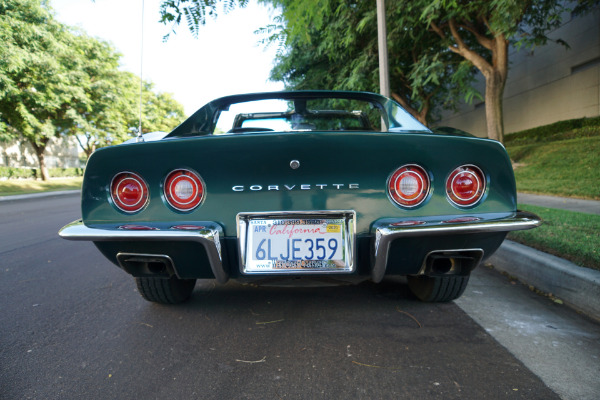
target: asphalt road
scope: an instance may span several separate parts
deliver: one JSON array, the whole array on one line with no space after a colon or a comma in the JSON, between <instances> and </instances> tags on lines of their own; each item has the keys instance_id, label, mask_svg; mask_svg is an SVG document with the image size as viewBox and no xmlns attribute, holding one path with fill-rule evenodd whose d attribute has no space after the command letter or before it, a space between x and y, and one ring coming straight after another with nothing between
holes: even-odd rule
<instances>
[{"instance_id":1,"label":"asphalt road","mask_svg":"<svg viewBox=\"0 0 600 400\"><path fill-rule=\"evenodd\" d=\"M91 243L63 241L55 234L61 226L79 217L79 200L73 196L0 203L0 399L194 399L305 399L326 398L381 399L402 398L425 399L463 399L502 398L551 399L559 397L455 304L424 304L412 297L402 281L388 281L378 285L367 282L357 285L320 288L259 287L232 282L219 286L210 281L199 281L191 301L181 306L161 306L145 302L136 291L133 279L104 259Z\"/></svg>"}]
</instances>

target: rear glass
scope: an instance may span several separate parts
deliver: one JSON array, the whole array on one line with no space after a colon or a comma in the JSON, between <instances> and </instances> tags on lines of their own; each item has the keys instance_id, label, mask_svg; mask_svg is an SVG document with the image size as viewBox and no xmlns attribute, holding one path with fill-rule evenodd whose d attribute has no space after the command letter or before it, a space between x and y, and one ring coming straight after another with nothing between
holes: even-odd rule
<instances>
[{"instance_id":1,"label":"rear glass","mask_svg":"<svg viewBox=\"0 0 600 400\"><path fill-rule=\"evenodd\" d=\"M345 99L298 99L294 100L261 100L232 104L226 110L222 110L218 117L214 134L241 133L272 131L282 132L303 131L381 131L383 114L379 105L364 101Z\"/></svg>"}]
</instances>

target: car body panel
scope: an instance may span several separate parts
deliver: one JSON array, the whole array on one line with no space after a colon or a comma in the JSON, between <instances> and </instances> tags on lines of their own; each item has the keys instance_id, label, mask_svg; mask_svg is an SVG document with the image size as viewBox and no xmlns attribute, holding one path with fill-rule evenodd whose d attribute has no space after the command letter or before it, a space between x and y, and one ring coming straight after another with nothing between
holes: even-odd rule
<instances>
[{"instance_id":1,"label":"car body panel","mask_svg":"<svg viewBox=\"0 0 600 400\"><path fill-rule=\"evenodd\" d=\"M126 223L166 221L215 220L222 224L225 237L235 236L235 219L238 212L247 212L342 209L355 209L357 213L357 233L369 233L372 222L383 217L402 217L414 215L457 215L497 212L512 212L516 210L515 184L508 158L499 143L477 139L422 134L361 132L342 133L318 132L314 133L258 134L231 136L208 136L128 145L98 150L89 160L84 179L82 215L88 225L111 222ZM386 189L386 180L395 169L406 163L420 164L432 173L433 190L426 203L415 209L404 209L389 201ZM482 165L489 183L485 201L470 209L459 209L437 193L444 193L446 176L453 168L466 163ZM200 173L206 185L206 197L201 207L189 213L178 212L166 205L162 191L163 179L175 168L187 168ZM108 184L113 176L122 171L136 172L148 182L150 196L149 204L143 211L132 215L124 214L111 204ZM290 166L291 160L298 160L301 166L295 171ZM234 187L244 186L244 191L233 191ZM278 186L278 190L269 190L269 186ZM345 185L338 189L332 185Z\"/></svg>"},{"instance_id":2,"label":"car body panel","mask_svg":"<svg viewBox=\"0 0 600 400\"><path fill-rule=\"evenodd\" d=\"M377 283L389 275L440 277L461 282L463 291L470 271L497 249L509 231L535 227L542 223L538 216L517 210L515 181L510 160L502 144L448 128L433 132L419 123L396 103L377 94L357 92L301 91L228 96L208 103L162 139L149 142L137 141L98 150L89 158L82 188L82 219L63 228L59 234L68 240L91 240L108 259L136 278L179 279L215 279L223 284L231 277L239 279L259 279L265 276L347 275L368 278ZM320 269L302 265L296 269L285 259L285 269L256 270L258 264L246 269L246 242L253 219L278 220L324 218L329 215L344 216L346 223L343 238L348 264L343 268ZM290 110L272 110L272 115L323 117L355 115L370 119L368 126L378 129L361 131L335 124L335 130L318 131L304 123L290 131L244 130L239 133L224 134L216 129L221 113L229 111L232 103L261 100L282 99L290 103ZM431 185L422 202L413 206L400 206L389 195L388 182L399 168L408 165L420 165ZM190 211L181 211L169 205L164 189L167 176L179 168L196 173L204 189L200 205ZM482 198L466 208L455 204L447 194L447 181L456 168L472 165L483 174ZM147 203L137 212L125 212L112 201L111 184L114 178L125 172L133 174L147 184ZM366 110L307 110L307 100L325 101L327 97L350 102L364 100L372 106ZM269 115L254 112L236 115L235 121ZM461 290L454 290L438 298L446 301L460 295ZM374 121L372 109L378 113Z\"/></svg>"}]
</instances>

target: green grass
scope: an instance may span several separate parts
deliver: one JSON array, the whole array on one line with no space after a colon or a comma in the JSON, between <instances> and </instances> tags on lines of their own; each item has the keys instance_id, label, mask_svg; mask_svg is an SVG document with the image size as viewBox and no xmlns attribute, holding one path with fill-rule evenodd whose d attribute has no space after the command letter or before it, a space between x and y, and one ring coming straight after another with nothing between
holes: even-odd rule
<instances>
[{"instance_id":1,"label":"green grass","mask_svg":"<svg viewBox=\"0 0 600 400\"><path fill-rule=\"evenodd\" d=\"M516 163L515 174L518 191L523 192L585 198L590 199L600 199L600 136L596 136L539 143L507 146L507 150L512 160Z\"/></svg>"},{"instance_id":2,"label":"green grass","mask_svg":"<svg viewBox=\"0 0 600 400\"><path fill-rule=\"evenodd\" d=\"M4 180L0 181L0 196L17 195L41 192L68 190L76 190L81 188L82 181L83 177L77 177L75 178L53 178L46 182L40 180L26 179Z\"/></svg>"},{"instance_id":3,"label":"green grass","mask_svg":"<svg viewBox=\"0 0 600 400\"><path fill-rule=\"evenodd\" d=\"M512 232L508 235L508 239L516 241L554 255L567 259L581 266L600 270L600 215L595 215L528 205L519 204L519 208L538 214L544 220L544 224L537 228L529 230Z\"/></svg>"}]
</instances>

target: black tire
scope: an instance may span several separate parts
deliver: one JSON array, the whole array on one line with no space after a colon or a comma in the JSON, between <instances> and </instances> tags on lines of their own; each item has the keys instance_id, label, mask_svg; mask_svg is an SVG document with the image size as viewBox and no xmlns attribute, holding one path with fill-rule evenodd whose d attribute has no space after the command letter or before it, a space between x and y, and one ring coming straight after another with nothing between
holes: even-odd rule
<instances>
[{"instance_id":1,"label":"black tire","mask_svg":"<svg viewBox=\"0 0 600 400\"><path fill-rule=\"evenodd\" d=\"M469 275L462 276L456 275L435 277L427 276L407 276L409 288L414 295L422 301L429 302L446 302L454 300L460 297L465 290L469 280Z\"/></svg>"},{"instance_id":2,"label":"black tire","mask_svg":"<svg viewBox=\"0 0 600 400\"><path fill-rule=\"evenodd\" d=\"M177 304L186 301L190 296L196 283L196 279L179 279L174 276L168 279L152 278L135 278L138 290L142 297L147 301L165 304Z\"/></svg>"}]
</instances>

